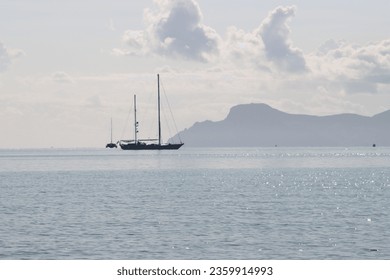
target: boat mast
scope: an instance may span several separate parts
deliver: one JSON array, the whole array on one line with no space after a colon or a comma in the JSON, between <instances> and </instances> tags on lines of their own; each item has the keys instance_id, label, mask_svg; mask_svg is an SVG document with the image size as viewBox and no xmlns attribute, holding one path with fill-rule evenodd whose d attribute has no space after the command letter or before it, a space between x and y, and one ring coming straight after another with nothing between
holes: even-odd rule
<instances>
[{"instance_id":1,"label":"boat mast","mask_svg":"<svg viewBox=\"0 0 390 280\"><path fill-rule=\"evenodd\" d=\"M112 143L112 117L111 120L111 142L109 143Z\"/></svg>"},{"instance_id":2,"label":"boat mast","mask_svg":"<svg viewBox=\"0 0 390 280\"><path fill-rule=\"evenodd\" d=\"M158 90L158 145L161 145L161 129L160 112L160 85L159 74L157 74Z\"/></svg>"},{"instance_id":3,"label":"boat mast","mask_svg":"<svg viewBox=\"0 0 390 280\"><path fill-rule=\"evenodd\" d=\"M134 143L137 144L137 140L138 126L136 111L136 95L134 95Z\"/></svg>"}]
</instances>

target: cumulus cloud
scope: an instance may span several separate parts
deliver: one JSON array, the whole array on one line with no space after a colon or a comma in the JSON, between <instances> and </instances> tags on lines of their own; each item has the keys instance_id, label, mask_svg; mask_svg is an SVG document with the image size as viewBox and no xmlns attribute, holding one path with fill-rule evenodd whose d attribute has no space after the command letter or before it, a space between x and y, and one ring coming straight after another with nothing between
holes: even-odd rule
<instances>
[{"instance_id":1,"label":"cumulus cloud","mask_svg":"<svg viewBox=\"0 0 390 280\"><path fill-rule=\"evenodd\" d=\"M241 64L246 63L266 72L278 72L303 73L308 70L306 61L303 52L297 48L293 47L289 39L290 30L288 26L288 22L295 14L295 7L278 7L271 11L268 15L257 28L250 32L245 31L233 26L229 28L226 34L226 39L223 41L224 49L223 55L230 60Z\"/></svg>"},{"instance_id":2,"label":"cumulus cloud","mask_svg":"<svg viewBox=\"0 0 390 280\"><path fill-rule=\"evenodd\" d=\"M390 40L370 43L366 45L356 45L341 41L330 40L326 42L316 51L304 54L302 50L294 46L290 39L291 31L288 23L296 16L296 6L280 6L270 11L266 18L259 22L258 27L249 32L234 26L228 28L223 38L213 29L202 24L202 14L196 0L154 0L155 8L145 10L144 17L146 27L142 30L127 30L123 35L123 40L126 44L126 48L117 48L112 51L118 55L148 55L155 54L173 58L184 58L192 60L214 62L213 67L227 71L251 71L258 76L260 72L264 77L280 79L280 75L291 74L300 74L295 78L300 81L310 81L310 86L305 82L307 92L315 90L319 88L323 88L330 92L351 93L383 93L390 90ZM219 58L214 60L210 58Z\"/></svg>"},{"instance_id":3,"label":"cumulus cloud","mask_svg":"<svg viewBox=\"0 0 390 280\"><path fill-rule=\"evenodd\" d=\"M244 62L248 62L254 64L258 63L262 61L264 63L265 56L263 55L264 51L264 45L261 38L254 32L247 32L234 26L232 26L227 30L226 37L224 41L224 54L228 59L241 64L241 66Z\"/></svg>"},{"instance_id":4,"label":"cumulus cloud","mask_svg":"<svg viewBox=\"0 0 390 280\"><path fill-rule=\"evenodd\" d=\"M296 48L294 48L289 40L290 30L287 23L295 14L295 6L285 7L280 6L273 10L262 23L257 32L262 39L265 47L266 56L284 70L294 72L300 72L306 70L306 62L302 51Z\"/></svg>"},{"instance_id":5,"label":"cumulus cloud","mask_svg":"<svg viewBox=\"0 0 390 280\"><path fill-rule=\"evenodd\" d=\"M177 56L192 60L205 61L218 52L219 46L219 36L215 30L203 24L202 23L202 15L198 4L193 0L173 0L169 1L163 0L154 0L158 9L145 11L145 19L147 26L145 30L129 30L124 33L123 39L127 46L126 50L117 49L113 52L117 54L146 54L155 53L166 56L173 57Z\"/></svg>"},{"instance_id":6,"label":"cumulus cloud","mask_svg":"<svg viewBox=\"0 0 390 280\"><path fill-rule=\"evenodd\" d=\"M290 31L287 23L295 14L295 7L278 7L271 12L258 28L249 33L234 26L228 29L224 39L212 28L202 24L202 14L199 6L195 0L155 0L156 10L146 9L145 14L146 29L142 30L126 30L123 35L123 40L126 44L126 48L117 48L112 51L117 55L140 55L157 54L170 57L178 57L201 61L210 61L212 57L218 57L234 63L254 65L259 69L270 72L272 68L289 72L303 72L306 68L306 62L302 51L293 47L289 39Z\"/></svg>"},{"instance_id":7,"label":"cumulus cloud","mask_svg":"<svg viewBox=\"0 0 390 280\"><path fill-rule=\"evenodd\" d=\"M320 47L317 53L313 54L311 58L314 70L325 75L329 79L340 83L346 93L377 93L380 85L390 86L390 40L386 40L378 42L372 42L366 45L359 45L351 44L341 41L330 40Z\"/></svg>"}]
</instances>

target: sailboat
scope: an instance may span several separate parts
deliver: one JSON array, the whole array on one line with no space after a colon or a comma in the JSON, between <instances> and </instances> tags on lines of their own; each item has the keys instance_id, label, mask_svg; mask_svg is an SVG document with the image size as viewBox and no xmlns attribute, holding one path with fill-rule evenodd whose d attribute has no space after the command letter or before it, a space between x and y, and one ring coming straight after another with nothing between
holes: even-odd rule
<instances>
[{"instance_id":1,"label":"sailboat","mask_svg":"<svg viewBox=\"0 0 390 280\"><path fill-rule=\"evenodd\" d=\"M185 144L181 142L179 143L162 143L160 114L161 110L160 99L160 78L158 73L157 77L158 91L157 89L158 119L158 139L138 139L138 126L139 124L137 120L136 96L134 94L134 140L122 140L118 141L120 147L124 150L177 150Z\"/></svg>"},{"instance_id":2,"label":"sailboat","mask_svg":"<svg viewBox=\"0 0 390 280\"><path fill-rule=\"evenodd\" d=\"M111 142L106 145L106 148L117 148L117 145L116 144L112 142L112 117L111 120Z\"/></svg>"}]
</instances>

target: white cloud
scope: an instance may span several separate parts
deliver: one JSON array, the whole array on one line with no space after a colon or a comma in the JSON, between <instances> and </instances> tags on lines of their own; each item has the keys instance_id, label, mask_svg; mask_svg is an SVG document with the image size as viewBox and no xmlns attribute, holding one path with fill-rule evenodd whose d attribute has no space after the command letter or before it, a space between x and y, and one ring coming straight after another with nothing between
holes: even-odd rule
<instances>
[{"instance_id":1,"label":"white cloud","mask_svg":"<svg viewBox=\"0 0 390 280\"><path fill-rule=\"evenodd\" d=\"M215 30L202 24L202 14L198 5L195 0L155 0L156 7L152 10L145 10L145 21L147 25L145 30L129 30L124 33L123 38L128 48L112 50L118 55L145 55L156 54L175 58L183 58L210 62L210 66L215 69L221 69L226 73L235 73L237 79L244 73L251 73L255 77L261 76L261 82L266 84L271 81L277 85L277 92L283 91L293 99L295 92L290 90L290 85L283 89L287 85L283 81L288 79L295 89L308 93L318 92L319 88L326 89L328 93L340 94L361 93L366 94L387 93L390 85L390 40L359 46L340 41L330 40L323 44L317 51L306 54L301 50L294 46L290 39L291 32L288 23L296 15L296 6L280 6L270 11L266 18L253 30L248 32L235 26L229 27L223 39ZM210 55L219 59L210 60ZM288 74L298 74L296 78ZM269 91L275 91L275 87Z\"/></svg>"},{"instance_id":2,"label":"white cloud","mask_svg":"<svg viewBox=\"0 0 390 280\"><path fill-rule=\"evenodd\" d=\"M65 84L69 84L74 83L74 81L72 77L68 74L64 72L60 71L53 73L50 78L50 80L56 83Z\"/></svg>"},{"instance_id":3,"label":"white cloud","mask_svg":"<svg viewBox=\"0 0 390 280\"><path fill-rule=\"evenodd\" d=\"M0 41L0 72L2 72L6 71L9 65L11 64L12 60L20 57L26 54L21 50L17 49L10 49L6 48Z\"/></svg>"},{"instance_id":4,"label":"white cloud","mask_svg":"<svg viewBox=\"0 0 390 280\"><path fill-rule=\"evenodd\" d=\"M0 42L0 72L2 72L6 70L11 61L10 55L9 54L7 50L4 45Z\"/></svg>"},{"instance_id":5,"label":"white cloud","mask_svg":"<svg viewBox=\"0 0 390 280\"><path fill-rule=\"evenodd\" d=\"M115 54L148 54L153 53L170 57L180 57L192 60L201 61L208 61L214 54L218 53L219 45L219 36L216 31L202 23L202 15L198 4L193 0L175 0L171 1L161 0L155 0L157 10L145 10L145 19L147 26L145 30L128 30L123 34L123 39L127 46L126 50L120 50L116 49Z\"/></svg>"},{"instance_id":6,"label":"white cloud","mask_svg":"<svg viewBox=\"0 0 390 280\"><path fill-rule=\"evenodd\" d=\"M223 43L223 52L224 60L232 62L243 67L244 65L253 67L257 68L261 70L270 71L264 52L264 45L262 41L261 37L257 36L256 32L246 32L243 30L233 26L228 29L226 34L226 38Z\"/></svg>"},{"instance_id":7,"label":"white cloud","mask_svg":"<svg viewBox=\"0 0 390 280\"><path fill-rule=\"evenodd\" d=\"M294 6L288 7L282 7L280 6L273 10L262 23L258 31L258 33L261 37L264 43L265 51L267 58L274 62L281 68L287 71L294 72L301 72L306 70L306 62L302 51L296 48L294 48L289 40L290 30L287 23L295 14L296 9Z\"/></svg>"},{"instance_id":8,"label":"white cloud","mask_svg":"<svg viewBox=\"0 0 390 280\"><path fill-rule=\"evenodd\" d=\"M199 6L195 0L155 0L156 10L145 9L145 20L147 27L143 30L126 30L123 35L123 40L126 44L126 48L117 48L112 50L114 55L143 55L156 54L171 57L176 57L199 61L214 61L210 58L218 57L224 63L232 62L241 66L245 65L269 72L273 70L288 72L302 72L307 69L305 59L302 51L293 47L289 40L290 30L287 23L295 14L295 7L278 7L271 12L258 28L249 33L234 26L228 29L224 41L215 30L202 24L202 14Z\"/></svg>"},{"instance_id":9,"label":"white cloud","mask_svg":"<svg viewBox=\"0 0 390 280\"><path fill-rule=\"evenodd\" d=\"M380 86L390 87L390 40L385 40L378 42L372 42L366 45L355 45L340 41L338 42L331 40L320 47L317 53L311 54L310 59L311 69L329 80L340 84L345 93L378 93Z\"/></svg>"}]
</instances>

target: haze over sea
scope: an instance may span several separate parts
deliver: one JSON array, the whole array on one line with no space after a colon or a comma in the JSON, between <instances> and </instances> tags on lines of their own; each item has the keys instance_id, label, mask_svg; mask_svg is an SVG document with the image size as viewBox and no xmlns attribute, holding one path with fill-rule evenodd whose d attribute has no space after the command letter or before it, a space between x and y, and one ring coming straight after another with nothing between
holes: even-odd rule
<instances>
[{"instance_id":1,"label":"haze over sea","mask_svg":"<svg viewBox=\"0 0 390 280\"><path fill-rule=\"evenodd\" d=\"M98 149L0 150L0 248L0 259L390 259L390 148L219 148L207 149L183 147L180 151L129 151Z\"/></svg>"}]
</instances>

